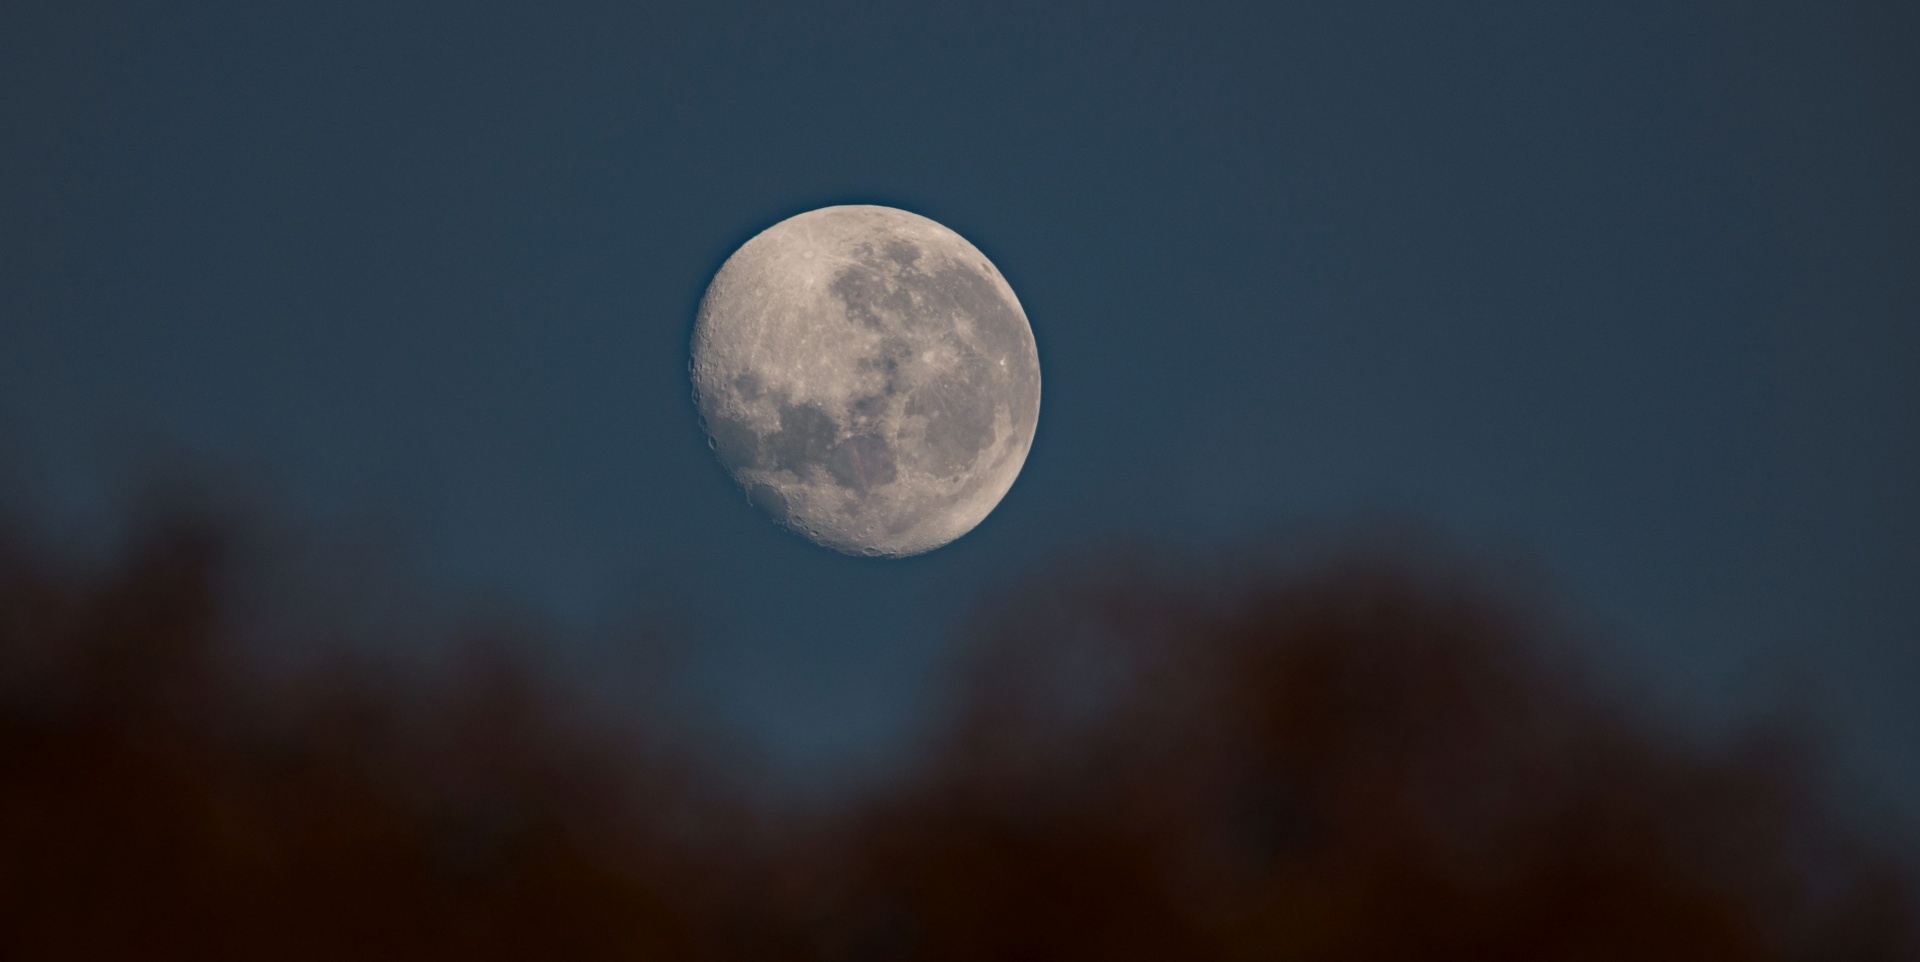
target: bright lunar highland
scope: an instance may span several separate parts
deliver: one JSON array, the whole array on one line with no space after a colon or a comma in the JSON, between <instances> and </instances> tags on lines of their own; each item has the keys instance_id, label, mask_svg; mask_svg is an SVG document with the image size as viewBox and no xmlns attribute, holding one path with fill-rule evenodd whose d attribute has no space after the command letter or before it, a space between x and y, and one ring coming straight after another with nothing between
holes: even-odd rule
<instances>
[{"instance_id":1,"label":"bright lunar highland","mask_svg":"<svg viewBox=\"0 0 1920 962\"><path fill-rule=\"evenodd\" d=\"M696 322L691 366L698 409L719 458L753 502L782 524L821 544L851 554L908 557L944 545L974 528L1002 499L1023 466L1038 422L1040 375L1035 341L1023 310L1007 282L982 254L958 234L927 218L885 206L836 206L794 216L753 237L725 262L706 291Z\"/></svg>"}]
</instances>

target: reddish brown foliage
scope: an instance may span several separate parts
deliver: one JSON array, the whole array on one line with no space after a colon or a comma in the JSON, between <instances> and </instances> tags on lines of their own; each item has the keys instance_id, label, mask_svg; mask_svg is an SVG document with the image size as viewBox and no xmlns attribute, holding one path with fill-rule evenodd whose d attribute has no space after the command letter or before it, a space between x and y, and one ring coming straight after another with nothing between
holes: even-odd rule
<instances>
[{"instance_id":1,"label":"reddish brown foliage","mask_svg":"<svg viewBox=\"0 0 1920 962\"><path fill-rule=\"evenodd\" d=\"M0 545L0 956L9 959L397 959L1188 960L1915 959L1908 893L1896 871L1844 843L1793 764L1768 751L1722 756L1666 742L1552 665L1537 623L1478 589L1400 563L1251 579L1236 591L1200 593L1148 578L1059 583L979 627L953 728L910 779L830 819L775 830L702 779L570 719L505 662L439 683L399 685L345 672L269 682L239 666L223 613L222 538L203 529L174 529L104 576L77 575L14 545Z\"/></svg>"}]
</instances>

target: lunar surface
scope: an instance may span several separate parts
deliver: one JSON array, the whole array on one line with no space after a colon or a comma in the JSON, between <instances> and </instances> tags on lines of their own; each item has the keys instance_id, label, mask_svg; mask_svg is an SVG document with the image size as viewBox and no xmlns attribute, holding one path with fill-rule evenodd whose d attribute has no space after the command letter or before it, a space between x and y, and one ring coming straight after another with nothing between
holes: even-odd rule
<instances>
[{"instance_id":1,"label":"lunar surface","mask_svg":"<svg viewBox=\"0 0 1920 962\"><path fill-rule=\"evenodd\" d=\"M698 409L717 455L753 503L780 523L820 544L851 554L904 557L942 546L974 528L995 507L1017 478L1034 436L1041 396L1036 344L1022 307L996 268L968 241L936 222L905 211L879 206L837 206L796 215L753 237L725 262L706 291L696 323L691 366Z\"/></svg>"}]
</instances>

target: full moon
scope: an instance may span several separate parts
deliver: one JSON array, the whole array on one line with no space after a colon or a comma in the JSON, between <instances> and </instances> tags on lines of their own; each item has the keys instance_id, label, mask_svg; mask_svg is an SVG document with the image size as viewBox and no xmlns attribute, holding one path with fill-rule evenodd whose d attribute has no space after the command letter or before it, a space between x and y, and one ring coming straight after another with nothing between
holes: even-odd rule
<instances>
[{"instance_id":1,"label":"full moon","mask_svg":"<svg viewBox=\"0 0 1920 962\"><path fill-rule=\"evenodd\" d=\"M1034 436L1040 400L1040 374L1035 342L1023 309L1000 272L966 239L926 217L883 206L835 206L796 215L753 237L724 263L705 292L694 329L691 370L699 414L718 457L752 502L781 524L820 544L849 554L902 557L933 550L969 532L997 506L1020 472Z\"/></svg>"}]
</instances>

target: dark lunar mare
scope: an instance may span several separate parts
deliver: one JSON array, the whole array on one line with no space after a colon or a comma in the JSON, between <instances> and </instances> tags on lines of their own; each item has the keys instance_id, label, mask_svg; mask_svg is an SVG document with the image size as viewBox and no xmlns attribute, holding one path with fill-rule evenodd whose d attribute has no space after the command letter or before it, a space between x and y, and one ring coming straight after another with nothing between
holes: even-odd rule
<instances>
[{"instance_id":1,"label":"dark lunar mare","mask_svg":"<svg viewBox=\"0 0 1920 962\"><path fill-rule=\"evenodd\" d=\"M849 320L877 330L898 329L939 338L960 355L955 371L913 388L904 413L926 419L924 468L939 477L958 477L972 467L995 437L994 417L1000 399L1009 400L1011 420L1018 425L1031 419L1037 406L1037 386L1002 362L1024 356L1026 324L1006 301L991 278L969 265L952 265L930 273L919 270L920 250L908 241L893 240L882 245L885 258L898 266L892 277L864 263L843 269L828 287L842 302ZM910 339L893 337L884 344L880 356L862 363L886 374L884 394L855 400L849 414L856 420L875 418L884 410L885 399L899 392L898 364L913 351ZM835 468L835 481L862 491L893 476L893 458L877 435L861 445L862 457L885 454L884 467L876 474L862 474ZM954 335L956 317L968 319L974 332L972 341ZM873 261L873 245L863 245L859 252Z\"/></svg>"},{"instance_id":2,"label":"dark lunar mare","mask_svg":"<svg viewBox=\"0 0 1920 962\"><path fill-rule=\"evenodd\" d=\"M895 480L897 472L894 456L885 440L877 435L864 434L847 438L836 445L830 453L827 464L831 475L837 483L863 494L873 488Z\"/></svg>"}]
</instances>

